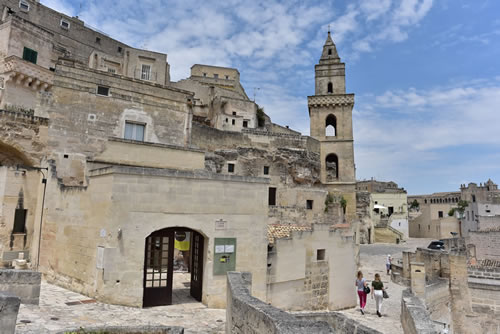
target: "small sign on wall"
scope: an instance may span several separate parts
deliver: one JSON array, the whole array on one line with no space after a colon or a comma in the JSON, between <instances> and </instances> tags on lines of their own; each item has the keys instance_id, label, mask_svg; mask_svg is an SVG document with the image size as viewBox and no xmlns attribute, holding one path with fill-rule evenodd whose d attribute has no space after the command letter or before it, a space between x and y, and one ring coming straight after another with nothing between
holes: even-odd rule
<instances>
[{"instance_id":1,"label":"small sign on wall","mask_svg":"<svg viewBox=\"0 0 500 334\"><path fill-rule=\"evenodd\" d=\"M97 269L104 269L104 247L100 246L98 246L97 249L96 266Z\"/></svg>"},{"instance_id":2,"label":"small sign on wall","mask_svg":"<svg viewBox=\"0 0 500 334\"><path fill-rule=\"evenodd\" d=\"M215 221L215 230L225 230L227 226L227 221L222 220L224 219L220 219Z\"/></svg>"}]
</instances>

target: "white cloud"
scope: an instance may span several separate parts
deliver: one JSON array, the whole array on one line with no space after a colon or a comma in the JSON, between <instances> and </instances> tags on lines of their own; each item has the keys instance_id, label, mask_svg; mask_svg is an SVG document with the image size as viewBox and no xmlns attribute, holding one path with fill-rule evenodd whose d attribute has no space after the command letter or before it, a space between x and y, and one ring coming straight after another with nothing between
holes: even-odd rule
<instances>
[{"instance_id":1,"label":"white cloud","mask_svg":"<svg viewBox=\"0 0 500 334\"><path fill-rule=\"evenodd\" d=\"M377 97L359 97L354 117L356 160L359 177L377 176L383 179L395 178L410 183L409 174L417 176L424 181L428 178L435 177L445 169L447 173L457 174L458 164L463 172L471 177L479 166L491 172L492 170L485 167L500 163L500 158L498 152L500 115L497 111L500 104L500 85L495 81L489 81L488 84L474 85L474 84L449 87L438 87L427 90L412 89L387 92ZM488 148L490 148L490 155L475 153ZM492 153L496 153L494 160L487 160ZM366 112L364 108L366 104L371 106Z\"/></svg>"}]
</instances>

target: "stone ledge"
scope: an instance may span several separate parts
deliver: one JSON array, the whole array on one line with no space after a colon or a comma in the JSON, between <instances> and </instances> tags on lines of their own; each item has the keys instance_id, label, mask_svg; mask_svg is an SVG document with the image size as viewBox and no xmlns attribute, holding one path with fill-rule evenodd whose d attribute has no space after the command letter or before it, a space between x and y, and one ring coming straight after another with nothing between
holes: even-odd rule
<instances>
[{"instance_id":1,"label":"stone ledge","mask_svg":"<svg viewBox=\"0 0 500 334\"><path fill-rule=\"evenodd\" d=\"M55 334L77 334L94 333L125 334L141 334L145 333L164 334L184 334L184 328L179 326L100 326L98 327L91 327L67 329L63 331L58 332Z\"/></svg>"}]
</instances>

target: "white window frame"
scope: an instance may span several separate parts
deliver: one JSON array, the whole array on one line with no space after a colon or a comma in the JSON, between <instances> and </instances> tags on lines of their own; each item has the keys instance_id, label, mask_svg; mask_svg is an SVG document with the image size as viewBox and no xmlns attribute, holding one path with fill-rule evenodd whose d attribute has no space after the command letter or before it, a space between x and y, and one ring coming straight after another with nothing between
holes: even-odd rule
<instances>
[{"instance_id":1,"label":"white window frame","mask_svg":"<svg viewBox=\"0 0 500 334\"><path fill-rule=\"evenodd\" d=\"M30 5L27 1L23 0L20 0L19 3L19 8L23 11L28 12L30 9ZM27 7L27 9L23 7L23 6Z\"/></svg>"},{"instance_id":2,"label":"white window frame","mask_svg":"<svg viewBox=\"0 0 500 334\"><path fill-rule=\"evenodd\" d=\"M61 18L60 23L60 27L66 30L69 30L70 28L70 22L67 20L63 18ZM67 25L68 26L63 25L63 23Z\"/></svg>"},{"instance_id":3,"label":"white window frame","mask_svg":"<svg viewBox=\"0 0 500 334\"><path fill-rule=\"evenodd\" d=\"M108 67L107 70L108 73L116 74L116 69L114 68Z\"/></svg>"},{"instance_id":4,"label":"white window frame","mask_svg":"<svg viewBox=\"0 0 500 334\"><path fill-rule=\"evenodd\" d=\"M152 71L152 65L150 64L141 64L141 80L150 81L151 81ZM147 67L150 69L145 71L145 67Z\"/></svg>"},{"instance_id":5,"label":"white window frame","mask_svg":"<svg viewBox=\"0 0 500 334\"><path fill-rule=\"evenodd\" d=\"M131 121L126 120L125 122L123 138L128 140L132 140L137 141L144 142L146 138L146 123L143 123ZM143 133L142 140L139 140L135 138L137 132L136 130L138 126L142 126L143 130ZM126 132L127 124L131 124L129 125L133 126L132 131L132 138L126 138Z\"/></svg>"}]
</instances>

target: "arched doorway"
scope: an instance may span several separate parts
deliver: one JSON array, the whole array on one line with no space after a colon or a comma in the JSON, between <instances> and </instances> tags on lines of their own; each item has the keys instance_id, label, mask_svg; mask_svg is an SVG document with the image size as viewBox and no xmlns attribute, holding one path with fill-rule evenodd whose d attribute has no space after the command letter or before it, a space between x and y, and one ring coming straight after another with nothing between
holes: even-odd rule
<instances>
[{"instance_id":1,"label":"arched doorway","mask_svg":"<svg viewBox=\"0 0 500 334\"><path fill-rule=\"evenodd\" d=\"M166 305L172 305L174 269L174 257L175 249L182 254L182 259L190 274L189 289L189 295L199 302L202 298L204 247L205 238L198 232L188 228L182 227L172 227L156 231L150 234L145 240L145 253L143 286L144 290L143 295L143 307Z\"/></svg>"}]
</instances>

